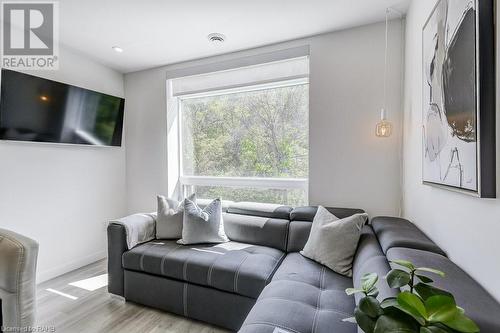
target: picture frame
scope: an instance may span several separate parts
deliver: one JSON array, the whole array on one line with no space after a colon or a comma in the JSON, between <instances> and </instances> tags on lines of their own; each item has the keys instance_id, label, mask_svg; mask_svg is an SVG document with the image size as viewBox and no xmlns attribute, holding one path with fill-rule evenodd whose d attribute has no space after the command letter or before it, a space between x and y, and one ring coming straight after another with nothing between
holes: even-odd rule
<instances>
[{"instance_id":1,"label":"picture frame","mask_svg":"<svg viewBox=\"0 0 500 333\"><path fill-rule=\"evenodd\" d=\"M422 30L422 62L423 66L422 117L422 183L485 198L496 198L496 96L495 43L494 0L438 0Z\"/></svg>"}]
</instances>

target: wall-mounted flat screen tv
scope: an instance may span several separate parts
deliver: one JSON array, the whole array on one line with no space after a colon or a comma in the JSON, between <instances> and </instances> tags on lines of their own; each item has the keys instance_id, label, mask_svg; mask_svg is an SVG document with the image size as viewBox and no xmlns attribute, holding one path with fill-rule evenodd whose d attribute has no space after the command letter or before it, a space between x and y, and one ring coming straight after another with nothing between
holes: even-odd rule
<instances>
[{"instance_id":1,"label":"wall-mounted flat screen tv","mask_svg":"<svg viewBox=\"0 0 500 333\"><path fill-rule=\"evenodd\" d=\"M108 146L121 146L124 108L124 99L90 90L9 70L1 69L0 123L0 140L28 141L39 142Z\"/></svg>"}]
</instances>

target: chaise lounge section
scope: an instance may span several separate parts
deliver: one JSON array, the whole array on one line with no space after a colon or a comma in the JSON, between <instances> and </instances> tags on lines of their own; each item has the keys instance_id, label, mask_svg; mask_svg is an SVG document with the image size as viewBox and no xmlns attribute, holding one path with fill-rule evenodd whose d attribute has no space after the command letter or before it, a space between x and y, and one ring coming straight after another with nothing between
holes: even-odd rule
<instances>
[{"instance_id":1,"label":"chaise lounge section","mask_svg":"<svg viewBox=\"0 0 500 333\"><path fill-rule=\"evenodd\" d=\"M357 325L342 320L352 315L359 296L346 296L344 289L359 286L361 277L366 273L375 272L384 277L391 268L389 259L408 259L420 265L439 268L448 274L445 279L436 279L436 285L452 292L471 318L477 322L483 332L500 332L500 305L473 279L446 257L446 253L409 221L399 218L377 217L364 227L354 259L352 278L338 274L300 254L308 238L317 207L293 207L251 203L232 203L225 209L224 218L225 229L230 242L221 244L179 245L173 240L152 240L127 250L126 229L121 224L112 223L108 226L109 266L109 292L123 297L127 300L167 311L243 333L346 333L358 331ZM326 208L340 219L363 211L359 209ZM381 297L396 295L396 290L390 289L382 278L378 285ZM141 215L145 224L154 223L155 215Z\"/></svg>"},{"instance_id":2,"label":"chaise lounge section","mask_svg":"<svg viewBox=\"0 0 500 333\"><path fill-rule=\"evenodd\" d=\"M227 208L224 217L225 231L231 242L219 244L180 245L174 240L154 240L127 250L126 231L122 225L113 222L108 226L109 249L109 292L122 296L127 300L154 307L191 318L212 323L233 330L238 329L264 288L270 281L286 254L287 239L291 207L272 205L257 205L250 203L240 203ZM143 215L146 224L148 219L154 219L153 215Z\"/></svg>"}]
</instances>

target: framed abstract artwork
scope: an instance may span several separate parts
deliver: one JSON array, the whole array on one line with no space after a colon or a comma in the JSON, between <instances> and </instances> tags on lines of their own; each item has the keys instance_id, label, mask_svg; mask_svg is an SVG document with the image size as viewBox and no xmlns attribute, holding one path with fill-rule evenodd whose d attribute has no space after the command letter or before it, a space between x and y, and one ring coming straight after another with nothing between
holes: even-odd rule
<instances>
[{"instance_id":1,"label":"framed abstract artwork","mask_svg":"<svg viewBox=\"0 0 500 333\"><path fill-rule=\"evenodd\" d=\"M423 180L425 184L435 185L487 198L496 198L495 95L495 50L494 27L494 0L439 0L423 28L423 149L422 154Z\"/></svg>"}]
</instances>

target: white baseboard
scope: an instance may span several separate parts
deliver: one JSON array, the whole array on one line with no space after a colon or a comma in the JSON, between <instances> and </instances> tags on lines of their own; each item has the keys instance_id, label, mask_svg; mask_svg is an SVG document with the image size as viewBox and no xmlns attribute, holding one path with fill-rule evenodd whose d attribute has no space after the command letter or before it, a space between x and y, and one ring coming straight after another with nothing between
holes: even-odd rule
<instances>
[{"instance_id":1,"label":"white baseboard","mask_svg":"<svg viewBox=\"0 0 500 333\"><path fill-rule=\"evenodd\" d=\"M101 251L87 256L58 266L41 272L37 272L37 284L39 284L59 276L77 269L95 262L104 259L107 255L106 251Z\"/></svg>"}]
</instances>

